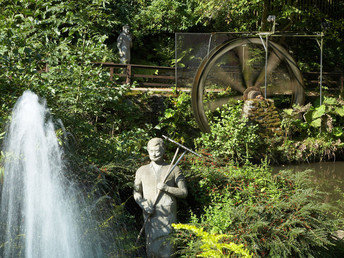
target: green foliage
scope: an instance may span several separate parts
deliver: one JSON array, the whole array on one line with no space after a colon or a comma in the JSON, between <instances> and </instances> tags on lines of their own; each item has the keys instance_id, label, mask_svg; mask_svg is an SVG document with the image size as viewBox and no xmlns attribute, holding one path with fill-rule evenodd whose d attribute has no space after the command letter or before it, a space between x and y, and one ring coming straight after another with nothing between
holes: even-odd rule
<instances>
[{"instance_id":1,"label":"green foliage","mask_svg":"<svg viewBox=\"0 0 344 258\"><path fill-rule=\"evenodd\" d=\"M29 89L46 99L54 117L63 118L63 122L70 139L79 150L79 154L85 157L91 162L111 161L119 150L114 145L123 145L125 136L117 136L126 128L130 128L133 132L140 131L140 127L146 127L144 123L140 122L142 112L139 105L125 96L128 91L128 85L117 85L115 81L111 81L107 70L92 63L96 61L105 61L114 57L105 44L106 36L99 34L99 26L105 26L107 16L103 1L90 1L68 2L38 1L34 3L25 1L17 2L7 6L7 16L1 20L0 39L1 50L0 55L1 65L0 82L2 90L1 98L6 105L1 109L5 117L16 100L24 90ZM46 62L48 66L48 71L40 72ZM126 133L129 137L134 133Z\"/></svg>"},{"instance_id":2,"label":"green foliage","mask_svg":"<svg viewBox=\"0 0 344 258\"><path fill-rule=\"evenodd\" d=\"M154 128L162 131L162 133L167 135L171 138L176 140L181 143L190 146L193 144L193 138L200 134L196 124L194 120L193 113L191 107L191 101L190 94L184 92L180 92L177 97L171 97L167 102L167 107L164 112L163 116L159 117L159 124Z\"/></svg>"},{"instance_id":3,"label":"green foliage","mask_svg":"<svg viewBox=\"0 0 344 258\"><path fill-rule=\"evenodd\" d=\"M312 108L304 115L305 121L308 124L312 127L321 129L326 132L331 133L333 137L342 137L342 128L344 124L344 106L343 108L344 101L340 99L330 98L325 97L322 105L316 108Z\"/></svg>"},{"instance_id":4,"label":"green foliage","mask_svg":"<svg viewBox=\"0 0 344 258\"><path fill-rule=\"evenodd\" d=\"M328 98L325 97L322 105L314 108L310 103L302 107L296 106L291 109L284 110L282 114L283 118L282 123L282 127L286 134L286 137L281 145L272 146L277 154L279 162L307 161L328 160L340 157L342 150L344 146L343 142L344 138L342 131L344 124L344 114L343 103L342 99Z\"/></svg>"},{"instance_id":5,"label":"green foliage","mask_svg":"<svg viewBox=\"0 0 344 258\"><path fill-rule=\"evenodd\" d=\"M226 105L221 108L219 117L215 117L210 123L211 133L203 133L200 137L195 140L196 146L200 149L205 149L207 152L211 152L216 158L227 159L231 159L242 163L253 157L256 158L258 150L262 147L262 143L261 139L258 135L258 125L255 125L249 122L248 119L242 116L242 111L243 103L238 101L238 104L233 106Z\"/></svg>"},{"instance_id":6,"label":"green foliage","mask_svg":"<svg viewBox=\"0 0 344 258\"><path fill-rule=\"evenodd\" d=\"M143 5L139 13L135 15L134 19L135 23L135 27L140 28L145 28L145 30L139 30L143 33L149 33L150 35L158 33L165 32L173 33L176 31L183 31L193 26L194 26L196 17L195 18L194 12L196 5L196 1L192 0L191 1L181 0L153 0L148 2L142 3Z\"/></svg>"},{"instance_id":7,"label":"green foliage","mask_svg":"<svg viewBox=\"0 0 344 258\"><path fill-rule=\"evenodd\" d=\"M0 26L0 125L2 130L10 117L10 111L18 97L28 88L46 99L53 116L69 161L69 177L76 178L88 191L87 208L99 219L86 237L93 230L108 240L100 244L107 247L108 256L129 256L136 250L132 243L134 229L124 226L124 221L134 222L134 218L128 215L124 207L130 206L132 192L131 188L135 169L146 161L145 146L150 137L155 136L152 123L146 117L145 97L128 96L129 87L110 80L108 71L92 62L115 61L117 57L109 47L114 45L122 26L127 23L132 24L134 40L133 57L142 63L171 64L174 57L173 31L235 31L267 29L266 19L267 11L265 1L182 0L124 1L59 0L35 1L1 1ZM288 174L273 176L264 168L251 167L237 168L229 164L229 159L245 163L248 159L258 161L268 152L278 160L293 161L315 160L320 157L336 154L342 149L342 103L324 100L325 107L310 108L298 113L294 110L285 116L284 123L288 136L282 146L278 140L268 151L263 147L268 146L258 136L258 127L248 123L241 115L242 104L222 110L219 117L214 117L211 134L203 134L195 143L218 159L204 162L196 159L187 164L187 177L190 195L188 199L194 213L201 217L195 225L203 227L209 232L208 239L214 239L206 248L220 241L220 249L231 243L244 243L254 254L293 255L315 254L313 247L329 246L327 235L334 227L325 215L323 206L314 201L318 194ZM189 147L198 133L192 115L189 95L182 93L176 98L170 98L157 129ZM297 31L320 29L320 19L325 16L318 11L302 11L302 20L296 19L301 10L292 4L285 5L285 0L274 1L276 14L281 28ZM325 54L334 68L343 59L340 33L343 21L338 19L327 33ZM203 244L202 240L191 237L188 246L200 248ZM216 239L214 233L233 234L233 239ZM124 246L126 253L116 253L116 248ZM185 252L190 255L198 252L191 248ZM306 55L300 46L300 59ZM317 67L303 61L304 67ZM305 121L298 115L306 112ZM43 72L45 64L49 64L47 71ZM112 241L112 235L120 241ZM64 127L57 120L62 119Z\"/></svg>"},{"instance_id":8,"label":"green foliage","mask_svg":"<svg viewBox=\"0 0 344 258\"><path fill-rule=\"evenodd\" d=\"M243 245L238 245L234 243L221 243L221 240L225 238L230 238L231 236L224 234L216 235L218 234L211 234L203 230L203 228L197 228L196 226L183 224L172 224L173 228L179 230L183 229L190 231L196 235L196 236L201 238L203 245L200 247L202 251L196 257L231 257L231 253L234 253L244 257L252 257L247 249L243 249Z\"/></svg>"},{"instance_id":9,"label":"green foliage","mask_svg":"<svg viewBox=\"0 0 344 258\"><path fill-rule=\"evenodd\" d=\"M242 164L247 161L258 162L263 159L267 159L270 163L284 164L294 162L311 162L343 158L344 136L342 132L344 125L344 117L343 101L339 99L325 97L322 106L314 107L310 104L303 106L295 106L292 108L283 110L281 113L282 118L281 125L280 134L265 134L265 129L261 123L262 119L258 121L249 120L242 116L242 103L230 106L229 105L222 107L218 114L212 117L210 121L211 133L202 133L201 137L195 139L195 143L198 148L212 154L214 158L218 159L222 162L227 161L238 162Z\"/></svg>"},{"instance_id":10,"label":"green foliage","mask_svg":"<svg viewBox=\"0 0 344 258\"><path fill-rule=\"evenodd\" d=\"M232 238L224 239L224 243L233 242L237 244L243 243L245 247L256 255L277 257L294 256L306 257L310 255L318 256L334 244L329 235L339 227L339 221L329 216L334 207L321 203L321 193L310 186L307 173L292 174L288 170L273 175L267 166L254 166L250 165L239 168L231 166L220 167L216 164L212 166L208 164L208 167L198 165L194 165L190 173L196 174L205 179L211 174L213 179L207 180L206 184L200 180L198 186L200 191L196 193L192 190L190 194L210 196L210 201L198 219L193 218L191 223L213 234L223 234L232 235ZM187 235L175 235L177 241L187 243L180 252L187 256L195 256L200 250L201 240ZM200 196L191 196L190 199L201 198Z\"/></svg>"}]
</instances>

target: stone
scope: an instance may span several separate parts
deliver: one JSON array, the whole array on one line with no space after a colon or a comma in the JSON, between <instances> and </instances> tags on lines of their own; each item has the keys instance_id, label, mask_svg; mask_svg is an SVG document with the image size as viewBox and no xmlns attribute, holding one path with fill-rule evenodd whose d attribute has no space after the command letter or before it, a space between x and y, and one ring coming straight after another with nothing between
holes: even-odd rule
<instances>
[{"instance_id":1,"label":"stone","mask_svg":"<svg viewBox=\"0 0 344 258\"><path fill-rule=\"evenodd\" d=\"M123 64L129 64L131 59L131 55L130 50L132 46L132 37L129 31L130 27L128 25L124 25L126 26L123 26L123 30L120 34L117 39L117 47L119 51L120 58L120 62Z\"/></svg>"},{"instance_id":2,"label":"stone","mask_svg":"<svg viewBox=\"0 0 344 258\"><path fill-rule=\"evenodd\" d=\"M138 205L142 208L145 221L150 215L145 227L147 257L171 257L174 251L173 246L168 239L172 229L172 223L176 223L177 207L177 202L176 198L184 198L188 195L184 177L177 166L169 176L169 164L165 162L163 158L164 152L164 146L162 138L153 138L147 143L147 148L151 162L147 165L141 166L136 173L134 185L134 198ZM153 207L157 197L156 207Z\"/></svg>"},{"instance_id":3,"label":"stone","mask_svg":"<svg viewBox=\"0 0 344 258\"><path fill-rule=\"evenodd\" d=\"M260 136L266 138L264 137L282 136L283 134L281 127L281 119L278 111L274 104L274 101L270 99L264 99L261 92L257 88L251 87L246 90L244 96L243 116L247 117L250 121L258 124L260 128L259 131Z\"/></svg>"}]
</instances>

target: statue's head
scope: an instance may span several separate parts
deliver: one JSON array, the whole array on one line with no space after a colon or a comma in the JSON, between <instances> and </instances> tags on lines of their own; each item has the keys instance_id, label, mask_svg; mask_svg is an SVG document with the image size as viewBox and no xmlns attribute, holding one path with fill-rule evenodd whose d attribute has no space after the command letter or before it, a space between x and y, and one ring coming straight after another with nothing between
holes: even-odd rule
<instances>
[{"instance_id":1,"label":"statue's head","mask_svg":"<svg viewBox=\"0 0 344 258\"><path fill-rule=\"evenodd\" d=\"M128 25L124 25L123 28L122 28L125 33L128 33L130 29L130 26Z\"/></svg>"},{"instance_id":2,"label":"statue's head","mask_svg":"<svg viewBox=\"0 0 344 258\"><path fill-rule=\"evenodd\" d=\"M163 156L165 152L164 144L163 139L159 138L154 138L150 140L147 145L147 149L149 154L150 160L156 162L162 162L163 160Z\"/></svg>"}]
</instances>

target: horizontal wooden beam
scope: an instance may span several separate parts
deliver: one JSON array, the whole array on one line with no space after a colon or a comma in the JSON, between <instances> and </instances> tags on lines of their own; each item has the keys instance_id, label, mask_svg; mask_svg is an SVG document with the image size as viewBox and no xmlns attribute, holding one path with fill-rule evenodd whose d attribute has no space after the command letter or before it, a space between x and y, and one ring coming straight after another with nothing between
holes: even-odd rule
<instances>
[{"instance_id":1,"label":"horizontal wooden beam","mask_svg":"<svg viewBox=\"0 0 344 258\"><path fill-rule=\"evenodd\" d=\"M171 84L157 83L141 83L142 85L147 86L151 86L160 87L158 86L165 87L175 87L175 85Z\"/></svg>"},{"instance_id":2,"label":"horizontal wooden beam","mask_svg":"<svg viewBox=\"0 0 344 258\"><path fill-rule=\"evenodd\" d=\"M135 74L131 77L140 78L145 78L160 79L174 80L175 78L175 76L171 76L155 75L151 75L139 74Z\"/></svg>"},{"instance_id":3,"label":"horizontal wooden beam","mask_svg":"<svg viewBox=\"0 0 344 258\"><path fill-rule=\"evenodd\" d=\"M108 67L114 67L125 68L129 66L131 66L133 68L138 68L155 69L162 69L171 70L175 70L175 68L174 67L160 66L145 65L131 64L121 64L110 62L95 62L92 64L99 65L100 65Z\"/></svg>"}]
</instances>

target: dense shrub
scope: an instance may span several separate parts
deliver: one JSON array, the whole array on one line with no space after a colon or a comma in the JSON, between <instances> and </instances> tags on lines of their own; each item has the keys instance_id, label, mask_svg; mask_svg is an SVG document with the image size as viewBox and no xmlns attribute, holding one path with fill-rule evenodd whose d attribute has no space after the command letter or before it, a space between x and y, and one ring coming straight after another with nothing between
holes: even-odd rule
<instances>
[{"instance_id":1,"label":"dense shrub","mask_svg":"<svg viewBox=\"0 0 344 258\"><path fill-rule=\"evenodd\" d=\"M193 145L193 139L199 135L199 130L194 118L193 113L191 107L191 99L190 94L184 92L180 92L176 97L174 96L166 100L166 105L167 107L164 111L163 115L159 119L159 124L155 128L160 130L161 133L165 134L181 143L189 146Z\"/></svg>"},{"instance_id":2,"label":"dense shrub","mask_svg":"<svg viewBox=\"0 0 344 258\"><path fill-rule=\"evenodd\" d=\"M243 102L238 102L237 104L232 106L226 105L222 107L218 116L214 116L210 123L211 133L202 133L201 137L195 139L196 145L199 149L204 149L209 152L217 158L224 159L229 159L243 163L249 159L254 159L256 160L262 157L260 151L263 146L263 139L258 134L259 130L259 126L248 121L249 120L242 115Z\"/></svg>"},{"instance_id":3,"label":"dense shrub","mask_svg":"<svg viewBox=\"0 0 344 258\"><path fill-rule=\"evenodd\" d=\"M179 230L180 234L182 234L183 230L187 230L187 233L191 231L194 234L201 239L202 245L200 246L201 252L196 255L199 257L212 257L216 258L225 257L230 257L235 254L245 257L252 257L248 250L243 248L243 245L238 245L232 242L226 243L220 242L225 238L230 238L231 236L224 234L212 234L205 231L201 228L197 228L196 226L183 224L172 224L173 228Z\"/></svg>"},{"instance_id":4,"label":"dense shrub","mask_svg":"<svg viewBox=\"0 0 344 258\"><path fill-rule=\"evenodd\" d=\"M191 221L193 225L204 228L207 232L231 235L233 236L223 240L224 243L232 242L243 245L256 255L281 257L290 256L307 256L311 255L318 256L325 250L333 245L331 235L338 227L339 220L333 218L328 214L331 207L320 201L321 193L311 187L306 173L293 174L288 171L284 171L273 175L268 167L247 165L240 168L231 166L221 167L214 165L210 167L208 163L206 168L199 165L194 166L191 173L198 174L203 178L198 182L197 193L194 186L190 189L191 199L208 199L206 206L203 213L198 216L194 215ZM175 234L176 241L184 245L179 252L187 257L196 255L200 252L201 240L192 235L181 235Z\"/></svg>"}]
</instances>

